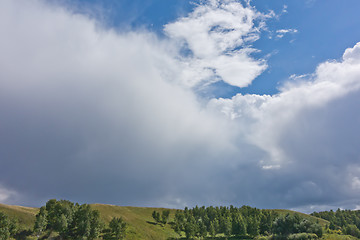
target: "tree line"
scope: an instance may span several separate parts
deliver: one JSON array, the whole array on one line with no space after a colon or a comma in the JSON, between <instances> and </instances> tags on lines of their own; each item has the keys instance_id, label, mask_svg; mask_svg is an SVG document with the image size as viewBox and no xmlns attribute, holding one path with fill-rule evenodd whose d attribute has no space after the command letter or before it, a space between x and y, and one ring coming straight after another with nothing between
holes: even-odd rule
<instances>
[{"instance_id":1,"label":"tree line","mask_svg":"<svg viewBox=\"0 0 360 240\"><path fill-rule=\"evenodd\" d=\"M338 209L335 211L331 210L329 211L315 212L310 215L321 218L326 220L330 222L328 228L330 232L342 234L351 235L357 238L360 238L360 211L356 210L342 210Z\"/></svg>"},{"instance_id":2,"label":"tree line","mask_svg":"<svg viewBox=\"0 0 360 240\"><path fill-rule=\"evenodd\" d=\"M35 218L35 223L32 231L26 231L20 232L15 221L11 220L6 214L0 212L0 240L6 240L12 238L21 239L25 236L29 236L28 239L36 239L45 238L54 232L57 233L60 239L73 240L81 239L86 240L100 239L109 240L115 240L124 239L126 234L127 224L121 217L119 218L114 217L107 226L101 221L99 211L93 209L87 204L80 204L65 200L50 199L46 204L47 205L41 207L39 212Z\"/></svg>"},{"instance_id":3,"label":"tree line","mask_svg":"<svg viewBox=\"0 0 360 240\"><path fill-rule=\"evenodd\" d=\"M227 207L222 206L220 207L197 207L190 209L186 207L184 210L177 210L172 223L172 227L179 236L185 235L186 239L198 238L202 239L219 236L246 238L253 238L262 236L266 239L313 239L321 237L323 233L323 229L320 224L304 218L297 214L281 214L272 210L263 210L247 206L243 206L239 208L233 206ZM161 214L154 211L153 215L154 221L166 224L159 216Z\"/></svg>"}]
</instances>

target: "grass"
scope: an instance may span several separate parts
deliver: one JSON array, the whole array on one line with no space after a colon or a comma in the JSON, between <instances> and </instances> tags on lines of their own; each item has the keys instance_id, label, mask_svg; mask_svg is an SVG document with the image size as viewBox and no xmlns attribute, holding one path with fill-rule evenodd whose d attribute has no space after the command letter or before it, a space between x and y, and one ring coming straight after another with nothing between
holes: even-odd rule
<instances>
[{"instance_id":1,"label":"grass","mask_svg":"<svg viewBox=\"0 0 360 240\"><path fill-rule=\"evenodd\" d=\"M358 238L348 235L331 234L324 234L322 238L320 239L323 240L357 240Z\"/></svg>"},{"instance_id":2,"label":"grass","mask_svg":"<svg viewBox=\"0 0 360 240\"><path fill-rule=\"evenodd\" d=\"M0 211L4 213L8 216L13 219L17 219L19 225L21 229L25 230L26 229L32 229L34 225L35 220L35 216L38 212L39 210L38 208L34 208L10 205L0 204Z\"/></svg>"},{"instance_id":3,"label":"grass","mask_svg":"<svg viewBox=\"0 0 360 240\"><path fill-rule=\"evenodd\" d=\"M152 212L155 210L161 212L165 208L154 208L132 207L123 207L111 205L95 204L91 204L91 207L99 211L101 219L106 223L110 222L113 217L122 217L128 224L127 239L156 239L160 240L175 237L178 235L172 230L170 225L168 224L164 226L155 223L152 217ZM172 209L170 211L170 222L173 218L176 210Z\"/></svg>"}]
</instances>

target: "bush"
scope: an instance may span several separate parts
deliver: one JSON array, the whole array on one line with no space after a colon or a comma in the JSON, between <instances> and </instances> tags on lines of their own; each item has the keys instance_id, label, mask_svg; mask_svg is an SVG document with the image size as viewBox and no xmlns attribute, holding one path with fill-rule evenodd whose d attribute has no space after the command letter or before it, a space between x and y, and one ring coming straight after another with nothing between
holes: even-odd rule
<instances>
[{"instance_id":1,"label":"bush","mask_svg":"<svg viewBox=\"0 0 360 240\"><path fill-rule=\"evenodd\" d=\"M28 236L24 239L27 240L38 240L38 237L34 236Z\"/></svg>"},{"instance_id":2,"label":"bush","mask_svg":"<svg viewBox=\"0 0 360 240\"><path fill-rule=\"evenodd\" d=\"M293 234L289 235L288 239L291 240L309 240L316 239L319 237L316 234L312 233L296 233L298 234Z\"/></svg>"},{"instance_id":3,"label":"bush","mask_svg":"<svg viewBox=\"0 0 360 240\"><path fill-rule=\"evenodd\" d=\"M357 227L357 226L350 224L352 225L347 225L345 228L344 234L345 232L345 234L353 236L357 238L360 238L360 231Z\"/></svg>"},{"instance_id":4,"label":"bush","mask_svg":"<svg viewBox=\"0 0 360 240\"><path fill-rule=\"evenodd\" d=\"M258 236L253 239L255 240L269 240L270 238L266 236Z\"/></svg>"}]
</instances>

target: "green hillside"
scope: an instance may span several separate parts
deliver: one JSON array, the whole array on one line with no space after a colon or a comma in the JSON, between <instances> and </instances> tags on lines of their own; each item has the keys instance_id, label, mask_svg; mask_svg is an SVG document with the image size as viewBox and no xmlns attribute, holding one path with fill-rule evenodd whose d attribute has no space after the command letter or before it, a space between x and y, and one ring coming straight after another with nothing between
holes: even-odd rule
<instances>
[{"instance_id":1,"label":"green hillside","mask_svg":"<svg viewBox=\"0 0 360 240\"><path fill-rule=\"evenodd\" d=\"M18 221L19 225L21 229L32 229L34 224L35 219L35 215L37 214L39 210L38 208L34 208L18 206L9 205L1 204L0 202L0 211L4 213L11 218L19 220Z\"/></svg>"},{"instance_id":2,"label":"green hillside","mask_svg":"<svg viewBox=\"0 0 360 240\"><path fill-rule=\"evenodd\" d=\"M122 217L128 223L129 227L127 233L127 239L167 239L170 237L175 237L176 235L169 225L163 226L155 224L151 216L151 215L154 210L159 211L165 210L162 208L153 208L131 207L123 207L111 205L97 204L91 204L91 208L99 210L101 219L108 224L113 217ZM3 212L11 218L17 219L21 229L32 229L35 221L35 216L39 210L38 208L33 208L0 204L0 211ZM175 210L171 210L170 221L173 217Z\"/></svg>"},{"instance_id":3,"label":"green hillside","mask_svg":"<svg viewBox=\"0 0 360 240\"><path fill-rule=\"evenodd\" d=\"M168 224L163 227L160 225L156 225L153 220L151 215L154 210L159 211L166 210L162 208L154 208L132 207L123 207L112 205L96 204L92 204L91 207L99 211L101 219L106 223L110 222L113 217L123 217L125 221L129 224L129 228L127 234L127 239L166 239L170 237L176 237L177 235L171 228ZM171 210L170 222L174 215L175 210Z\"/></svg>"},{"instance_id":4,"label":"green hillside","mask_svg":"<svg viewBox=\"0 0 360 240\"><path fill-rule=\"evenodd\" d=\"M163 239L176 238L178 235L172 230L170 225L162 226L158 224L155 224L152 218L152 212L155 210L161 212L165 208L155 208L133 207L124 207L112 205L96 204L90 204L91 208L98 210L100 213L100 217L105 223L109 223L113 217L122 217L127 222L128 226L127 236L126 239L154 239L159 240ZM18 221L21 229L32 229L35 220L35 216L39 210L38 208L33 208L0 204L0 211L5 213L11 218L16 218ZM328 221L305 214L289 210L282 210L280 209L275 211L282 215L287 213L294 214L296 213L312 221L317 222L324 226L328 224ZM350 239L355 239L349 236L329 234L325 234L322 239L337 239L341 240ZM170 221L174 219L175 210L171 208Z\"/></svg>"}]
</instances>

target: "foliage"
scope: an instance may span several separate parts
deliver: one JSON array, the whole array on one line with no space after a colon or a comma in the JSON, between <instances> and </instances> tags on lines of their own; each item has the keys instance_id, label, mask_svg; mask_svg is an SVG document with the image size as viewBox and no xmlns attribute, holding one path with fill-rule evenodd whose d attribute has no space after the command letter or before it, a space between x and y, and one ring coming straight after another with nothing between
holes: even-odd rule
<instances>
[{"instance_id":1,"label":"foliage","mask_svg":"<svg viewBox=\"0 0 360 240\"><path fill-rule=\"evenodd\" d=\"M160 213L158 211L154 210L152 214L152 216L156 223L160 223L161 222L160 217Z\"/></svg>"},{"instance_id":2,"label":"foliage","mask_svg":"<svg viewBox=\"0 0 360 240\"><path fill-rule=\"evenodd\" d=\"M89 204L78 205L66 200L57 201L56 199L51 199L46 204L46 206L41 207L39 212L36 216L34 227L34 234L40 235L45 230L58 232L60 237L64 239L86 239L90 240L98 238L102 232L103 226L102 222L100 220L100 213L96 210L92 210Z\"/></svg>"},{"instance_id":3,"label":"foliage","mask_svg":"<svg viewBox=\"0 0 360 240\"><path fill-rule=\"evenodd\" d=\"M318 237L322 237L323 234L322 227L317 223L312 222L306 219L301 218L298 214L293 215L287 214L287 215L277 218L275 222L274 221L273 231L275 234L288 236L287 235L294 233L313 233L317 235Z\"/></svg>"},{"instance_id":4,"label":"foliage","mask_svg":"<svg viewBox=\"0 0 360 240\"><path fill-rule=\"evenodd\" d=\"M167 224L169 220L170 210L163 210L162 213L161 217L161 221L163 224Z\"/></svg>"},{"instance_id":5,"label":"foliage","mask_svg":"<svg viewBox=\"0 0 360 240\"><path fill-rule=\"evenodd\" d=\"M288 239L291 240L307 240L318 239L318 236L314 233L307 233L303 232L303 233L292 234L288 236Z\"/></svg>"},{"instance_id":6,"label":"foliage","mask_svg":"<svg viewBox=\"0 0 360 240\"><path fill-rule=\"evenodd\" d=\"M246 206L239 208L233 206L227 207L199 207L197 206L191 209L186 207L183 211L178 210L175 214L173 228L180 236L183 231L187 239L197 237L204 238L208 236L215 237L219 234L226 237L234 237L241 238L248 237L255 238L261 234L269 236L274 234L280 237L287 238L292 234L305 233L301 235L294 235L293 238L299 237L299 239L306 237L308 240L315 236L322 237L322 227L318 223L309 220L297 214L292 214L280 215L276 212L271 210L263 210ZM265 236L263 238L268 239Z\"/></svg>"},{"instance_id":7,"label":"foliage","mask_svg":"<svg viewBox=\"0 0 360 240\"><path fill-rule=\"evenodd\" d=\"M330 232L335 232L342 233L353 236L357 238L360 238L360 211L342 210L338 209L334 212L333 210L320 212L315 212L310 215L317 217L322 218L329 221L330 222L329 227Z\"/></svg>"},{"instance_id":8,"label":"foliage","mask_svg":"<svg viewBox=\"0 0 360 240\"><path fill-rule=\"evenodd\" d=\"M109 226L109 228L107 233L104 237L105 240L117 240L124 239L126 235L127 224L126 223L121 216L120 218L115 217L110 221Z\"/></svg>"},{"instance_id":9,"label":"foliage","mask_svg":"<svg viewBox=\"0 0 360 240\"><path fill-rule=\"evenodd\" d=\"M17 232L17 222L13 220L12 220L5 214L1 212L0 213L0 240L6 240L10 238L11 237L15 236L15 235Z\"/></svg>"},{"instance_id":10,"label":"foliage","mask_svg":"<svg viewBox=\"0 0 360 240\"><path fill-rule=\"evenodd\" d=\"M36 216L36 218L34 226L34 233L39 236L39 234L40 236L45 229L46 229L48 221L47 220L47 211L45 207L41 207L39 212Z\"/></svg>"}]
</instances>

